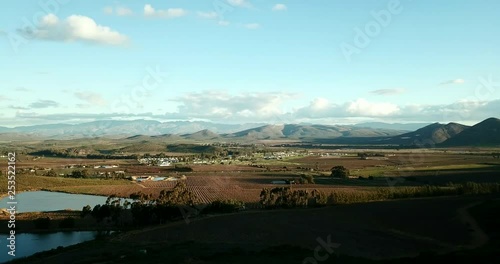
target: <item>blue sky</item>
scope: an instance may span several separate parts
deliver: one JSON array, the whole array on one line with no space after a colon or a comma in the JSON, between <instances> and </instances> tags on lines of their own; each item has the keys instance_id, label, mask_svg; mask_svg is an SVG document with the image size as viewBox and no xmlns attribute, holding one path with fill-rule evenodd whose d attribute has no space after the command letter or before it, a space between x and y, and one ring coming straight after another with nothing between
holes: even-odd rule
<instances>
[{"instance_id":1,"label":"blue sky","mask_svg":"<svg viewBox=\"0 0 500 264\"><path fill-rule=\"evenodd\" d=\"M402 122L458 122L470 124L498 114L500 107L500 37L498 33L500 2L492 0L472 1L389 0L317 1L220 0L162 1L102 1L42 0L38 1L11 1L2 3L0 22L0 126L58 123L73 123L105 119L203 120L224 123L244 123L249 122L346 124L367 121Z\"/></svg>"}]
</instances>

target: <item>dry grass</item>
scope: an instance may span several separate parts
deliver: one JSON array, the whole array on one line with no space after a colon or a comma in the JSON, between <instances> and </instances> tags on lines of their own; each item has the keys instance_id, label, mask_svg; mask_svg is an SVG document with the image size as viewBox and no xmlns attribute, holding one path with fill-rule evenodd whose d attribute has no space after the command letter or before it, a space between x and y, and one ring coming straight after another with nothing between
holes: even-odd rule
<instances>
[{"instance_id":1,"label":"dry grass","mask_svg":"<svg viewBox=\"0 0 500 264\"><path fill-rule=\"evenodd\" d=\"M52 177L39 176L21 175L16 175L16 191L25 191L45 189L58 190L61 188L61 190L66 187L87 186L92 186L96 187L105 186L124 186L133 184L129 181L125 180L115 180L93 179L76 179L72 178ZM7 177L3 176L0 185L0 191L3 195L7 193Z\"/></svg>"}]
</instances>

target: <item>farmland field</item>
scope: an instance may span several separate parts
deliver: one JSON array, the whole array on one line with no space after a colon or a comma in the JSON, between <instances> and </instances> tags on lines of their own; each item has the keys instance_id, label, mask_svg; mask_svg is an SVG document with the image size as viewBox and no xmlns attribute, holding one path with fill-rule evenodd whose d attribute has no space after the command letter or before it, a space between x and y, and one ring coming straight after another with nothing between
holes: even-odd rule
<instances>
[{"instance_id":1,"label":"farmland field","mask_svg":"<svg viewBox=\"0 0 500 264\"><path fill-rule=\"evenodd\" d=\"M174 257L177 246L185 250L204 249L210 254L217 252L235 252L242 249L251 252L280 248L287 254L295 251L300 262L316 247L319 238L330 239L339 244L338 253L342 255L375 259L416 256L429 251L442 253L481 248L488 239L469 214L469 209L490 199L498 199L500 176L500 160L491 155L492 149L470 151L458 150L318 149L288 150L282 147L268 148L264 151L248 152L238 159L225 154L171 153L180 160L168 166L159 166L156 159L145 162L140 159L94 159L79 157L48 157L20 154L16 162L16 191L42 190L124 197L140 192L156 199L163 190L173 190L179 182L185 183L185 190L194 196L194 203L189 207L175 205L171 209L172 218L142 226L130 209L115 219L123 219L129 224L122 226L112 218L98 220L95 206L90 217L80 218L76 211L36 213L19 215L18 226L25 230L44 231L36 229L35 218L46 217L53 219L53 231L66 218L76 218L74 230L96 230L121 229L125 233L96 248L91 246L82 253L73 252L69 254L99 255L101 260L105 249L131 254L126 245L139 241L137 245L161 252L167 247ZM263 189L271 190L278 187L288 187L292 191L306 191L311 195L317 190L324 197L322 208L295 208L283 210L260 202ZM223 215L205 210L221 201L226 202L244 202L244 210ZM331 177L333 167L345 167L349 174L341 178ZM7 177L3 176L0 190L7 193ZM149 180L135 181L132 176L146 176ZM0 162L0 171L6 172L7 162ZM307 197L308 207L315 207L315 201ZM150 222L156 216L145 214L145 219ZM3 211L2 221L7 221L8 214ZM51 257L65 259L65 254Z\"/></svg>"},{"instance_id":2,"label":"farmland field","mask_svg":"<svg viewBox=\"0 0 500 264\"><path fill-rule=\"evenodd\" d=\"M18 190L30 190L45 189L53 191L88 194L128 196L132 193L139 192L151 194L155 197L163 190L173 188L177 181L148 181L137 183L128 180L94 179L76 179L61 177L48 177L35 175L43 172L42 168L68 173L75 169L62 169L70 165L85 165L93 172L108 172L116 170L125 170L127 175L185 176L188 188L199 198L199 202L206 203L221 199L236 199L251 204L258 203L261 189L281 186L270 182L285 179L296 180L302 175L312 175L315 179L315 184L293 184L292 188L298 190L320 190L327 193L338 190L349 191L371 191L378 187L393 187L418 186L430 184L443 186L450 182L458 183L467 181L482 182L499 182L500 161L494 159L486 152L467 153L418 151L387 152L387 150L380 151L384 156L361 159L351 150L335 153L344 153L344 155L325 155L325 150L312 150L309 155L288 158L278 161L258 159L251 162L225 161L220 164L200 164L184 163L180 165L190 167L191 171L180 172L171 167L146 166L140 164L135 160L126 159L120 160L99 160L75 158L39 158L31 156L21 156L16 164L16 168L38 168L35 173L25 173L17 176ZM331 167L340 165L349 168L352 179L334 179L329 176ZM109 165L117 165L112 169L94 169L94 166ZM0 165L1 170L6 170L5 163ZM1 191L7 184L2 184Z\"/></svg>"}]
</instances>

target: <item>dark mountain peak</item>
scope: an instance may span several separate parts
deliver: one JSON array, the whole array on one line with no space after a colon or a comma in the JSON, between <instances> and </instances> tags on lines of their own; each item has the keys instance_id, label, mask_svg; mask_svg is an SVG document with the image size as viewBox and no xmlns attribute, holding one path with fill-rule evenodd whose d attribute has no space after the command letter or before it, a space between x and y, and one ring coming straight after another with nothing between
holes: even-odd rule
<instances>
[{"instance_id":1,"label":"dark mountain peak","mask_svg":"<svg viewBox=\"0 0 500 264\"><path fill-rule=\"evenodd\" d=\"M474 126L491 126L495 127L500 126L500 119L492 117L486 119L479 123Z\"/></svg>"},{"instance_id":2,"label":"dark mountain peak","mask_svg":"<svg viewBox=\"0 0 500 264\"><path fill-rule=\"evenodd\" d=\"M442 146L496 146L500 145L500 119L494 118L489 118L467 129L461 133L456 136L449 139L443 142Z\"/></svg>"},{"instance_id":3,"label":"dark mountain peak","mask_svg":"<svg viewBox=\"0 0 500 264\"><path fill-rule=\"evenodd\" d=\"M406 133L397 137L400 139L395 139L400 141L402 145L437 144L441 143L457 135L469 127L467 126L456 123L443 124L436 122L419 129L413 132Z\"/></svg>"}]
</instances>

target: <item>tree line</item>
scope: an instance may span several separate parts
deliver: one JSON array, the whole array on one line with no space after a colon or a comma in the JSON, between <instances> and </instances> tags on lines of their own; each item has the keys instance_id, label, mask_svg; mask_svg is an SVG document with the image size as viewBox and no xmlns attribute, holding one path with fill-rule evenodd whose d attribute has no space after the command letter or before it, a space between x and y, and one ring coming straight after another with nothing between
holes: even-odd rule
<instances>
[{"instance_id":1,"label":"tree line","mask_svg":"<svg viewBox=\"0 0 500 264\"><path fill-rule=\"evenodd\" d=\"M328 194L322 192L315 189L311 191L303 190L293 190L289 187L281 187L270 189L262 189L260 196L260 204L263 208L270 209L281 208L314 207L330 205L345 204L386 200L442 196L476 195L500 193L500 183L483 183L468 182L456 184L451 183L446 186L433 186L429 185L409 187L400 187L396 188L386 187L377 188L373 191L368 191L350 190L346 191L342 190L334 191Z\"/></svg>"},{"instance_id":2,"label":"tree line","mask_svg":"<svg viewBox=\"0 0 500 264\"><path fill-rule=\"evenodd\" d=\"M139 192L131 194L128 199L120 198L114 195L110 196L103 205L97 205L92 208L87 205L82 210L82 217L92 216L98 223L105 224L111 224L117 227L138 227L157 224L183 219L197 215L203 214L220 213L229 213L239 211L245 209L245 203L235 200L217 200L205 205L200 204L198 197L188 189L184 182L178 182L172 190L162 190L156 199L150 194Z\"/></svg>"}]
</instances>

